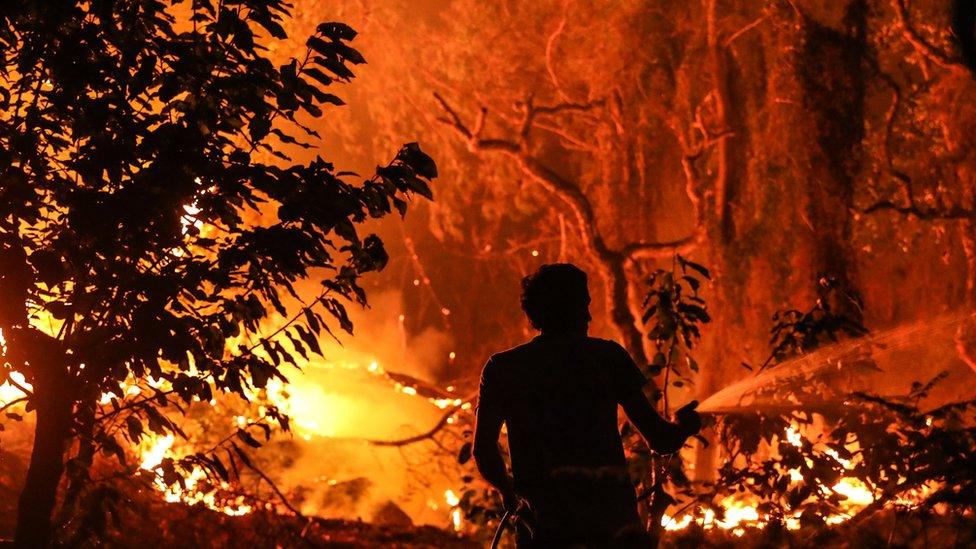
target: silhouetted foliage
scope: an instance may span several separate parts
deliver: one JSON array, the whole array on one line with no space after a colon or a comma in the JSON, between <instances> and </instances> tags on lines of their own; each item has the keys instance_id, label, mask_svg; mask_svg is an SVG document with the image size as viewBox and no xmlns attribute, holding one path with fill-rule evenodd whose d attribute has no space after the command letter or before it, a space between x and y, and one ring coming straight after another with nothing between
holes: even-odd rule
<instances>
[{"instance_id":1,"label":"silhouetted foliage","mask_svg":"<svg viewBox=\"0 0 976 549\"><path fill-rule=\"evenodd\" d=\"M704 508L711 509L720 520L724 509L716 501L733 494L754 496L758 513L779 522L781 528L790 520L829 536L827 517L848 517L845 528L853 528L884 507L899 508L919 516L932 515L935 505L949 502L948 513L960 519L972 510L975 481L971 450L976 447L976 401L951 403L925 411L919 405L946 373L925 382L915 382L905 397L885 398L863 392L846 393L830 383L833 370L846 378L855 378L863 372L879 369L872 356L873 344L867 342L836 360L827 373L813 372L759 389L758 392L776 392L778 401L797 403L784 409L743 409L721 417L717 424L718 440L727 455L716 482L697 495ZM869 333L860 321L860 299L828 277L820 280L817 303L806 312L787 310L774 315L770 356L763 368L775 368L781 363L837 340L839 332L855 338ZM847 495L835 488L842 479L869 492L874 502L850 506ZM855 317L838 311L837 302L854 304Z\"/></svg>"},{"instance_id":2,"label":"silhouetted foliage","mask_svg":"<svg viewBox=\"0 0 976 549\"><path fill-rule=\"evenodd\" d=\"M282 38L291 5L281 0L105 1L42 2L23 0L3 3L0 21L0 321L8 350L0 380L19 370L33 386L26 409L38 410L37 439L21 507L18 541L45 543L66 441L79 440L68 468L73 483L84 481L95 452L113 455L127 468L122 438L137 444L147 433L183 435L160 408L211 400L218 391L249 397L281 374L280 366L319 351L318 335L353 331L344 304L367 302L358 277L383 267L388 257L376 235L361 236L356 224L394 212L404 213L411 195L432 196L427 182L436 176L435 163L414 144L405 145L391 162L361 183L320 157L298 162L291 154L312 147L317 134L306 122L342 100L327 91L334 82L348 82L363 58L349 43L357 33L342 23L319 24L302 57L275 64L266 44ZM240 448L260 446L251 429L267 434L269 420L288 428L284 416L271 407L263 418L229 436L226 457L198 454L187 463L164 462L160 470L167 484L180 482L182 468L199 465L222 479L246 455ZM321 294L303 302L295 284L312 276L321 280ZM268 335L261 327L277 318L283 324ZM139 385L141 395L126 395L125 385Z\"/></svg>"},{"instance_id":3,"label":"silhouetted foliage","mask_svg":"<svg viewBox=\"0 0 976 549\"><path fill-rule=\"evenodd\" d=\"M692 373L698 373L698 363L688 354L701 337L700 326L711 321L704 301L698 294L701 285L710 281L710 272L702 266L676 254L672 270L657 269L649 276L647 284L650 288L644 300L642 321L647 329L647 336L653 343L657 351L647 371L648 375L655 376L665 372L669 378L672 373L678 378L672 383L677 387L682 387Z\"/></svg>"},{"instance_id":4,"label":"silhouetted foliage","mask_svg":"<svg viewBox=\"0 0 976 549\"><path fill-rule=\"evenodd\" d=\"M840 286L836 278L824 276L820 279L817 288L818 298L813 306L805 312L794 309L778 311L772 317L773 324L770 341L771 351L770 355L761 367L761 370L790 358L804 354L828 342L838 342L838 334L850 337L860 337L869 331L862 325L859 314L863 307L863 302L857 294ZM848 311L857 311L853 315Z\"/></svg>"},{"instance_id":5,"label":"silhouetted foliage","mask_svg":"<svg viewBox=\"0 0 976 549\"><path fill-rule=\"evenodd\" d=\"M649 289L644 299L642 320L646 332L656 351L646 373L650 377L661 379L663 383L652 398L660 401L662 415L667 418L671 411L669 392L672 388L684 388L700 369L691 352L701 338L701 327L711 321L704 299L698 294L701 287L712 279L707 268L676 254L669 270L657 269L650 274L647 280ZM639 500L647 502L643 510L652 529L660 529L661 517L676 500L674 494L689 494L690 484L679 454L663 457L653 455L631 424L627 423L623 429L632 477L638 479Z\"/></svg>"}]
</instances>

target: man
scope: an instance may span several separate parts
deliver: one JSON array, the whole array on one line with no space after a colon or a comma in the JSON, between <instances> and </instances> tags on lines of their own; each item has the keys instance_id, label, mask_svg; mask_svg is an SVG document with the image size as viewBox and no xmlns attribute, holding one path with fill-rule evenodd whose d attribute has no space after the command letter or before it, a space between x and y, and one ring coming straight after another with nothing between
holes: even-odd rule
<instances>
[{"instance_id":1,"label":"man","mask_svg":"<svg viewBox=\"0 0 976 549\"><path fill-rule=\"evenodd\" d=\"M693 403L677 412L677 424L663 420L641 390L646 380L626 351L616 342L587 337L590 300L585 272L570 264L545 265L522 281L522 308L540 335L525 344L492 356L483 369L473 452L478 468L485 479L501 493L506 509L515 510L522 498L529 506L534 533L532 541L520 534L519 546L552 547L614 547L647 545L647 540L638 515L634 489L629 477L617 420L618 403L654 451L664 454L677 451L702 425ZM502 424L506 424L513 477L509 477L498 444Z\"/></svg>"}]
</instances>

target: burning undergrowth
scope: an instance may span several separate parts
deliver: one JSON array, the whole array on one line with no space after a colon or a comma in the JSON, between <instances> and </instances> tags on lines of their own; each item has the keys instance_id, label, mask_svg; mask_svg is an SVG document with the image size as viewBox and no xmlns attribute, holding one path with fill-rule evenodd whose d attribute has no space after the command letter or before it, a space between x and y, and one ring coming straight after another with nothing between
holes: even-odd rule
<instances>
[{"instance_id":1,"label":"burning undergrowth","mask_svg":"<svg viewBox=\"0 0 976 549\"><path fill-rule=\"evenodd\" d=\"M93 487L80 497L81 507L109 511L115 499L132 491L156 494L163 501L198 507L229 516L271 512L305 517L356 520L401 527L423 524L450 527L454 502L446 495L457 482L458 472L452 459L431 462L432 453L425 448L380 446L369 441L397 439L415 433L438 420L445 407L462 404L450 391L431 389L451 363L450 339L432 329L413 336L404 331L399 294L376 292L369 309L351 313L358 336L321 342L322 355L283 370L290 383L271 380L264 389L252 391L250 401L226 394L182 408L173 406L149 413L146 424L122 418L113 429L120 446L111 453L116 460L96 459ZM21 423L9 423L4 435L2 487L13 495L24 472L33 421L29 418ZM153 379L142 383L125 383L116 391L101 395L99 414L119 413L146 399L157 398L173 389L168 383ZM0 404L11 419L19 419L24 413L18 382L31 389L17 373L0 388Z\"/></svg>"},{"instance_id":2,"label":"burning undergrowth","mask_svg":"<svg viewBox=\"0 0 976 549\"><path fill-rule=\"evenodd\" d=\"M660 523L665 530L681 532L690 529L705 540L709 529L724 530L738 538L755 531L768 542L784 542L789 531L802 531L805 543L831 543L860 536L867 544L876 542L874 529L864 526L883 517L889 543L900 526L899 540L913 539L928 521L945 527L973 524L976 489L972 457L976 442L976 400L972 399L971 372L955 353L953 334L965 315L951 315L872 334L862 325L863 302L831 279L820 280L817 303L807 311L787 310L774 315L770 356L758 369L758 374L702 402L702 411L714 417L714 441L720 446L721 464L715 480L693 483L676 467L672 470L671 507ZM760 542L755 534L750 534L751 544Z\"/></svg>"}]
</instances>

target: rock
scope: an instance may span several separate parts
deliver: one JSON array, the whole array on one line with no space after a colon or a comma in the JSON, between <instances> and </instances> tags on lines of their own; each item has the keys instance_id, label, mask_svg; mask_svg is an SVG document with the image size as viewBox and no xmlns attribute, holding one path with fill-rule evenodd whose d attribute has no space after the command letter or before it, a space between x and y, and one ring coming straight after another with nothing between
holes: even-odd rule
<instances>
[{"instance_id":1,"label":"rock","mask_svg":"<svg viewBox=\"0 0 976 549\"><path fill-rule=\"evenodd\" d=\"M413 522L409 515L405 512L397 505L392 501L387 501L378 507L373 516L371 522L374 524L401 527L408 527L413 526Z\"/></svg>"}]
</instances>

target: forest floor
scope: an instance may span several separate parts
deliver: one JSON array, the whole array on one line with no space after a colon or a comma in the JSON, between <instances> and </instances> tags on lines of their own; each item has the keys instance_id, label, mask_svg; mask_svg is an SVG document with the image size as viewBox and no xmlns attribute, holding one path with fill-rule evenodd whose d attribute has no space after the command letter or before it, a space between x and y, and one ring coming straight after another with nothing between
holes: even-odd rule
<instances>
[{"instance_id":1,"label":"forest floor","mask_svg":"<svg viewBox=\"0 0 976 549\"><path fill-rule=\"evenodd\" d=\"M306 519L262 512L236 517L184 505L167 505L166 519L160 523L146 524L146 530L138 533L131 531L122 536L122 543L133 542L131 546L142 545L142 540L150 541L153 546L199 548L248 547L258 548L293 547L380 547L403 548L475 548L477 544L448 531L431 526L379 525L364 522L316 518Z\"/></svg>"},{"instance_id":2,"label":"forest floor","mask_svg":"<svg viewBox=\"0 0 976 549\"><path fill-rule=\"evenodd\" d=\"M472 540L433 526L379 525L356 521L288 516L260 511L241 516L230 516L201 507L180 504L158 503L142 509L138 506L118 509L113 519L108 520L105 536L95 543L89 539L77 539L67 545L86 547L111 547L147 549L151 547L184 548L219 548L244 547L258 549L293 548L357 548L362 547L467 549L481 546ZM0 549L8 546L2 538L13 533L12 514L8 514L0 528Z\"/></svg>"}]
</instances>

